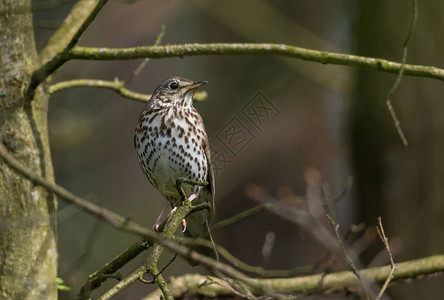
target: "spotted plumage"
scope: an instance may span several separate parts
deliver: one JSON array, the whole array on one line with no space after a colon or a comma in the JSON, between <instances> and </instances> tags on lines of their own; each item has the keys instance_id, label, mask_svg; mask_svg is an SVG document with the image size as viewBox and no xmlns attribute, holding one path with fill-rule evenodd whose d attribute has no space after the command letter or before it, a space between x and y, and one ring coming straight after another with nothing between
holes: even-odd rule
<instances>
[{"instance_id":1,"label":"spotted plumage","mask_svg":"<svg viewBox=\"0 0 444 300\"><path fill-rule=\"evenodd\" d=\"M142 111L136 130L134 141L141 167L150 182L169 202L174 202L180 198L175 186L176 179L180 177L200 181L208 181L209 185L205 187L183 185L187 196L196 195L193 204L197 203L210 202L214 208L214 177L210 162L210 153L208 140L202 118L193 106L192 100L195 89L207 82L194 82L184 78L174 77L166 80L159 85ZM193 236L197 236L205 230L205 222L212 213L204 210L190 215L187 219L189 233ZM158 220L162 218L162 213Z\"/></svg>"}]
</instances>

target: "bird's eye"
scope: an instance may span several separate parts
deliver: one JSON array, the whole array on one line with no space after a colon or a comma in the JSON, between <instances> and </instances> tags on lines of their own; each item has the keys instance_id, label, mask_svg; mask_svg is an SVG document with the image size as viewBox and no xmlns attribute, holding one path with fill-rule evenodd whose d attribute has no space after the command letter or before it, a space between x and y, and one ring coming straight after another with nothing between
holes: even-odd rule
<instances>
[{"instance_id":1,"label":"bird's eye","mask_svg":"<svg viewBox=\"0 0 444 300\"><path fill-rule=\"evenodd\" d=\"M171 83L170 83L169 87L174 90L178 88L179 84L177 82L173 82Z\"/></svg>"}]
</instances>

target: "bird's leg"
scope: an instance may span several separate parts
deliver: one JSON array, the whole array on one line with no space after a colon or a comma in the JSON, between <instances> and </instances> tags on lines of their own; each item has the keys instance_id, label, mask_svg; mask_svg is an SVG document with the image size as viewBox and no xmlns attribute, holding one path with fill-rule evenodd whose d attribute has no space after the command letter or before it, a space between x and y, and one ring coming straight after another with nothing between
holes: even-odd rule
<instances>
[{"instance_id":1,"label":"bird's leg","mask_svg":"<svg viewBox=\"0 0 444 300\"><path fill-rule=\"evenodd\" d=\"M153 226L153 230L156 232L160 232L159 231L160 226L165 219L165 212L169 206L170 204L171 203L167 203L161 212ZM168 219L171 214L171 211L170 214L169 213L168 217Z\"/></svg>"},{"instance_id":2,"label":"bird's leg","mask_svg":"<svg viewBox=\"0 0 444 300\"><path fill-rule=\"evenodd\" d=\"M206 181L202 182L185 178L184 177L180 177L176 179L175 187L179 194L181 201L183 201L188 198L187 197L182 185L184 183L196 186L206 186L209 184ZM182 219L182 225L183 229L182 232L185 232L187 227L187 223L186 219ZM190 202L197 198L197 195L193 192L188 199Z\"/></svg>"},{"instance_id":3,"label":"bird's leg","mask_svg":"<svg viewBox=\"0 0 444 300\"><path fill-rule=\"evenodd\" d=\"M203 181L204 182L189 179L182 177L180 177L176 179L176 182L175 187L179 194L180 198L182 201L186 199L186 194L182 186L183 183L196 186L207 186L209 182ZM193 195L190 196L190 197L191 198ZM189 199L190 201L192 200L190 199Z\"/></svg>"}]
</instances>

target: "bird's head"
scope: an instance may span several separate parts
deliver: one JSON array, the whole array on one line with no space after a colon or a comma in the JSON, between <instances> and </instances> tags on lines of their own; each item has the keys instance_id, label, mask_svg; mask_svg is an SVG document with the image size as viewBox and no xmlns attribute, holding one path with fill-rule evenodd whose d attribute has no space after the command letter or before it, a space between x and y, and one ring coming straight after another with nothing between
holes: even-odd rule
<instances>
[{"instance_id":1,"label":"bird's head","mask_svg":"<svg viewBox=\"0 0 444 300\"><path fill-rule=\"evenodd\" d=\"M150 101L153 106L161 108L164 107L179 106L184 107L188 106L192 106L192 101L195 90L201 86L207 83L207 81L193 81L180 77L172 77L164 81L157 87L152 96Z\"/></svg>"}]
</instances>

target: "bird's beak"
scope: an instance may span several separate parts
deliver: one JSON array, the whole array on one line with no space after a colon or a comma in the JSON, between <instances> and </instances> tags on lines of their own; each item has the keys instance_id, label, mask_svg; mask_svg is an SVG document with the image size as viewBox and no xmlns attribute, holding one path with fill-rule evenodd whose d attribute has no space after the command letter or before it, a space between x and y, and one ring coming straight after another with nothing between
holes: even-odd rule
<instances>
[{"instance_id":1,"label":"bird's beak","mask_svg":"<svg viewBox=\"0 0 444 300\"><path fill-rule=\"evenodd\" d=\"M181 87L181 91L187 91L196 89L205 84L209 82L207 81L196 81L194 82L190 85L186 86L182 88Z\"/></svg>"}]
</instances>

